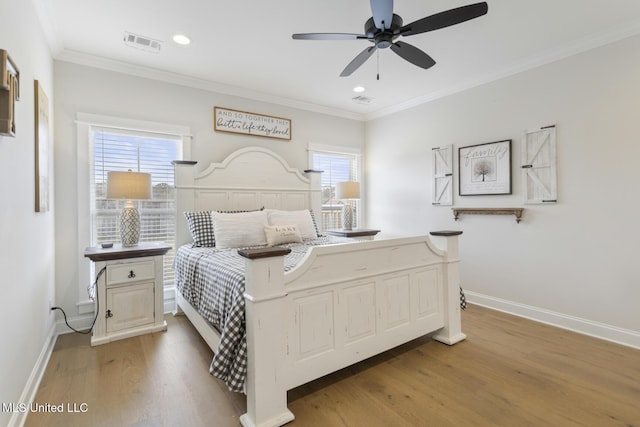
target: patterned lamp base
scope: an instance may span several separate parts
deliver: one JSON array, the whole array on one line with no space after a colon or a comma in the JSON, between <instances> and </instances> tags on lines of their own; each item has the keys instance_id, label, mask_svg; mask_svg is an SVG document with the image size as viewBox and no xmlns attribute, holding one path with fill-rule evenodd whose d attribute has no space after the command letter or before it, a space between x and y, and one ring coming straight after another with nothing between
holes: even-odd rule
<instances>
[{"instance_id":1,"label":"patterned lamp base","mask_svg":"<svg viewBox=\"0 0 640 427\"><path fill-rule=\"evenodd\" d=\"M137 245L139 241L140 221L139 213L135 207L124 207L121 213L120 222L120 233L122 246L127 247Z\"/></svg>"},{"instance_id":2,"label":"patterned lamp base","mask_svg":"<svg viewBox=\"0 0 640 427\"><path fill-rule=\"evenodd\" d=\"M342 208L342 223L343 229L347 230L351 230L353 226L353 210L351 205L347 203L345 203Z\"/></svg>"}]
</instances>

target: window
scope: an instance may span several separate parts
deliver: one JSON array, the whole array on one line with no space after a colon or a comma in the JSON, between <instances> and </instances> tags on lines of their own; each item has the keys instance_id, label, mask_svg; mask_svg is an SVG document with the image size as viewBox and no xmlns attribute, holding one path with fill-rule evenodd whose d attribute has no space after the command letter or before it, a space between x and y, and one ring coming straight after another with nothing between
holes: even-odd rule
<instances>
[{"instance_id":1,"label":"window","mask_svg":"<svg viewBox=\"0 0 640 427\"><path fill-rule=\"evenodd\" d=\"M175 215L175 208L172 204L173 198L170 194L173 190L173 168L171 161L190 157L191 130L187 126L78 112L76 117L77 157L77 239L78 259L83 261L77 263L77 300L78 314L85 320L90 321L96 305L88 296L86 287L95 280L94 264L82 256L86 247L95 245L105 240L119 242L118 217L121 202L106 201L104 197L106 174L112 167L122 170L133 170L152 173L154 199L147 201L138 201L138 208L142 217L141 240L163 240L175 247L171 239L175 222L167 215ZM174 310L175 289L171 266L173 250L165 258L165 312ZM146 162L147 158L153 159L154 163ZM166 226L167 230L155 232Z\"/></svg>"},{"instance_id":2,"label":"window","mask_svg":"<svg viewBox=\"0 0 640 427\"><path fill-rule=\"evenodd\" d=\"M163 241L175 248L175 226L176 216L173 160L180 159L181 138L116 129L92 127L90 136L93 156L90 172L90 181L91 245L96 246L106 242L120 243L119 216L125 201L106 199L107 185L107 174L111 171L131 171L150 173L152 178L152 199L136 201L141 220L140 242ZM174 248L164 256L164 286L173 286L174 282L172 266L175 252Z\"/></svg>"},{"instance_id":3,"label":"window","mask_svg":"<svg viewBox=\"0 0 640 427\"><path fill-rule=\"evenodd\" d=\"M335 187L337 182L352 181L360 182L360 167L361 157L359 151L343 149L338 147L314 146L310 148L310 160L313 169L324 171L321 176L322 196L322 210L321 214L322 230L343 228L341 216L342 207L344 203L350 203L354 211L354 221L353 228L359 227L362 222L360 200L336 200L335 195Z\"/></svg>"}]
</instances>

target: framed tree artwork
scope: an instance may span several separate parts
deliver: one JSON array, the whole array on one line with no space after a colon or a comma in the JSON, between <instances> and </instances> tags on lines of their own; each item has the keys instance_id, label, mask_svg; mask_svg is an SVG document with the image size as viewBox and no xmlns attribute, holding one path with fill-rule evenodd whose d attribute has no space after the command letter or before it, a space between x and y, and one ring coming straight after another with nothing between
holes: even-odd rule
<instances>
[{"instance_id":1,"label":"framed tree artwork","mask_svg":"<svg viewBox=\"0 0 640 427\"><path fill-rule=\"evenodd\" d=\"M511 140L505 140L481 144L459 148L459 196L480 195L499 195L512 193L511 180Z\"/></svg>"}]
</instances>

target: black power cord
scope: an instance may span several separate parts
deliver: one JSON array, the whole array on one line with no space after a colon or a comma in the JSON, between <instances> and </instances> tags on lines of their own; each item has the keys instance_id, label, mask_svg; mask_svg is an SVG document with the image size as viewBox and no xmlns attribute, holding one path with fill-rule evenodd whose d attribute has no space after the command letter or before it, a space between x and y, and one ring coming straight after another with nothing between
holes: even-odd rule
<instances>
[{"instance_id":1,"label":"black power cord","mask_svg":"<svg viewBox=\"0 0 640 427\"><path fill-rule=\"evenodd\" d=\"M74 332L81 334L87 334L91 333L97 319L99 312L99 300L97 291L98 281L101 276L106 270L106 265L99 272L95 280L88 290L90 299L94 299L91 295L93 291L95 293L96 307L96 313L94 318L92 324L88 330L83 331L77 330L68 323L66 314L64 310L60 307L51 307L52 311L56 310L60 310L62 312L66 326Z\"/></svg>"}]
</instances>

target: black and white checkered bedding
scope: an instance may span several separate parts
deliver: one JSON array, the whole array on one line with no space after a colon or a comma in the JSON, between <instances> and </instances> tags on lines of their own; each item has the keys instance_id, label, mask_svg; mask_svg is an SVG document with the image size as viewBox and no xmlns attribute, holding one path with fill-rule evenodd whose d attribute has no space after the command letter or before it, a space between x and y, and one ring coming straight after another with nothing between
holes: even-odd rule
<instances>
[{"instance_id":1,"label":"black and white checkered bedding","mask_svg":"<svg viewBox=\"0 0 640 427\"><path fill-rule=\"evenodd\" d=\"M247 349L245 327L245 301L243 296L245 284L244 269L245 259L238 254L236 249L218 249L207 247L193 247L189 244L179 247L174 263L176 286L179 292L200 314L220 331L220 342L210 366L210 373L225 382L230 390L242 393L247 369ZM323 236L317 239L300 244L280 245L291 249L291 253L284 257L284 271L289 271L299 263L311 246L315 246L348 242L353 240L331 236ZM466 309L466 298L460 287L460 307Z\"/></svg>"},{"instance_id":2,"label":"black and white checkered bedding","mask_svg":"<svg viewBox=\"0 0 640 427\"><path fill-rule=\"evenodd\" d=\"M200 314L220 331L220 341L210 367L211 374L224 381L231 391L242 392L247 366L247 353L245 327L245 301L243 296L245 284L244 269L245 259L238 254L236 249L219 249L207 247L193 247L189 244L179 247L174 263L176 286L179 292ZM348 242L352 240L331 236L325 236L300 244L280 245L291 249L291 253L285 257L284 264L285 271L290 270L298 264L311 246Z\"/></svg>"}]
</instances>

